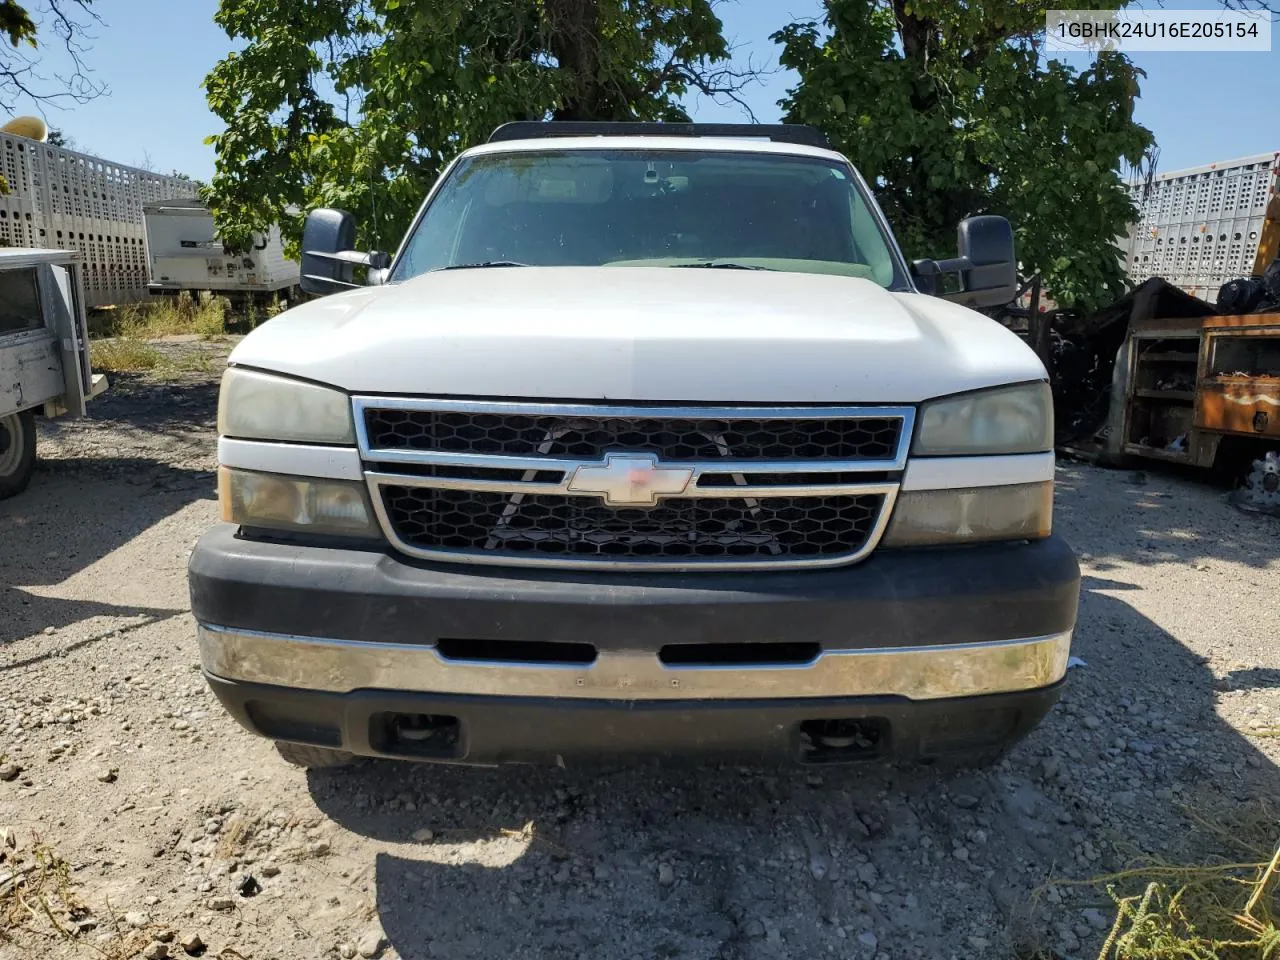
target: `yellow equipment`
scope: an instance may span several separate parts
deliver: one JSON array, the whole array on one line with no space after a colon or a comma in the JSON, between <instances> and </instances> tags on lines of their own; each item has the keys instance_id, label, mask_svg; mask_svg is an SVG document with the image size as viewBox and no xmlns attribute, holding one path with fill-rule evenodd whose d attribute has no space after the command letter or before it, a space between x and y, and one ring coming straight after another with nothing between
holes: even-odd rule
<instances>
[{"instance_id":1,"label":"yellow equipment","mask_svg":"<svg viewBox=\"0 0 1280 960\"><path fill-rule=\"evenodd\" d=\"M1280 193L1271 198L1266 208L1264 220L1259 236L1259 245L1253 268L1253 276L1262 276L1267 266L1274 262L1280 254Z\"/></svg>"},{"instance_id":2,"label":"yellow equipment","mask_svg":"<svg viewBox=\"0 0 1280 960\"><path fill-rule=\"evenodd\" d=\"M40 118L31 116L22 116L13 119L0 128L0 132L8 133L41 142L47 142L48 128L46 122Z\"/></svg>"}]
</instances>

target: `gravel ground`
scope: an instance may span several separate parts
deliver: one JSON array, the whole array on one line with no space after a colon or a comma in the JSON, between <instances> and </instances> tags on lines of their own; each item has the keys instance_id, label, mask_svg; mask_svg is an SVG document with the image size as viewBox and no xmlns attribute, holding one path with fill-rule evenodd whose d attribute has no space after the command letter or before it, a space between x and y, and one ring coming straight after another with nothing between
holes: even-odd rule
<instances>
[{"instance_id":1,"label":"gravel ground","mask_svg":"<svg viewBox=\"0 0 1280 960\"><path fill-rule=\"evenodd\" d=\"M226 718L200 680L184 570L191 544L213 520L215 370L164 381L122 376L84 420L42 425L42 466L25 496L0 504L0 830L0 905L8 867L38 864L37 848L67 863L66 886L53 873L29 872L28 896L44 890L51 914L0 913L0 958L19 957L420 958L891 958L1095 956L1113 914L1105 891L1071 884L1153 855L1178 860L1223 850L1207 823L1228 822L1263 797L1280 797L1280 740L1260 735L1280 725L1280 602L1276 589L1278 520L1236 513L1218 490L1156 472L1105 471L1066 462L1059 469L1057 524L1080 553L1086 578L1075 651L1085 662L1050 718L997 769L955 776L922 769L870 768L843 775L737 769L478 770L378 763L329 774L294 770Z\"/></svg>"}]
</instances>

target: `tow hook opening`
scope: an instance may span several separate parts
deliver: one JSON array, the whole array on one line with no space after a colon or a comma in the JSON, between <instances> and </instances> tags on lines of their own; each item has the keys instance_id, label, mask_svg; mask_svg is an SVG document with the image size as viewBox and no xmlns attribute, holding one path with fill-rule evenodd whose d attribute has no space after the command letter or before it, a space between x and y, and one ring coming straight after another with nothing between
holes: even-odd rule
<instances>
[{"instance_id":1,"label":"tow hook opening","mask_svg":"<svg viewBox=\"0 0 1280 960\"><path fill-rule=\"evenodd\" d=\"M458 717L447 715L404 713L387 713L374 718L374 735L378 748L387 753L411 756L438 757L458 757L461 741L461 729Z\"/></svg>"},{"instance_id":2,"label":"tow hook opening","mask_svg":"<svg viewBox=\"0 0 1280 960\"><path fill-rule=\"evenodd\" d=\"M801 722L800 728L801 762L814 764L829 763L843 763L874 759L882 755L888 742L888 721L882 718L818 719Z\"/></svg>"}]
</instances>

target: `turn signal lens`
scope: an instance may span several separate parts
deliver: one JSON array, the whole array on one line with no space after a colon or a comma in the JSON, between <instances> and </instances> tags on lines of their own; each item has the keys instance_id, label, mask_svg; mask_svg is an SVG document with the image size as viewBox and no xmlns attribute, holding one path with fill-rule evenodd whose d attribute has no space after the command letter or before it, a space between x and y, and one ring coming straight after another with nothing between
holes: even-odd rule
<instances>
[{"instance_id":1,"label":"turn signal lens","mask_svg":"<svg viewBox=\"0 0 1280 960\"><path fill-rule=\"evenodd\" d=\"M365 488L359 483L271 474L221 467L219 471L219 499L222 520L245 526L341 536L370 537L379 536L368 502Z\"/></svg>"},{"instance_id":2,"label":"turn signal lens","mask_svg":"<svg viewBox=\"0 0 1280 960\"><path fill-rule=\"evenodd\" d=\"M996 540L1045 538L1051 533L1053 489L1052 480L1035 483L960 489L951 489L903 492L898 496L883 546L918 546L967 543Z\"/></svg>"}]
</instances>

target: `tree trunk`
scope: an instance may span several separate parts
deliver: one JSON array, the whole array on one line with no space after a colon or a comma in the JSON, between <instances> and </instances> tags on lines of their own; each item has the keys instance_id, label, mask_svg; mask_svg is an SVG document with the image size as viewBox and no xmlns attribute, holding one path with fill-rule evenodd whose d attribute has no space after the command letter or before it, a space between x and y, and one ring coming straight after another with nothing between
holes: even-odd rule
<instances>
[{"instance_id":1,"label":"tree trunk","mask_svg":"<svg viewBox=\"0 0 1280 960\"><path fill-rule=\"evenodd\" d=\"M553 117L558 120L586 120L609 119L601 115L603 96L598 73L601 38L599 32L597 0L546 0L545 7L549 33L547 45L562 71L569 75L569 92Z\"/></svg>"}]
</instances>

